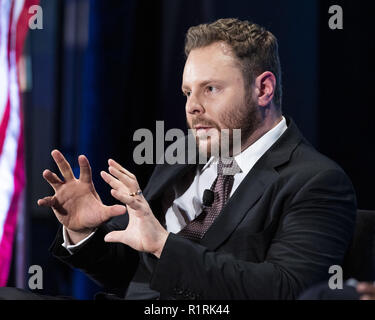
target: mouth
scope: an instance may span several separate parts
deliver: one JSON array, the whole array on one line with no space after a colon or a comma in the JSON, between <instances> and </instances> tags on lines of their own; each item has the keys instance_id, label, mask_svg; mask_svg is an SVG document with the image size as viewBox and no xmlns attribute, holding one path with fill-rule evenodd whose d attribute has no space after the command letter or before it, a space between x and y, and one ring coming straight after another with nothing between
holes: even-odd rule
<instances>
[{"instance_id":1,"label":"mouth","mask_svg":"<svg viewBox=\"0 0 375 320\"><path fill-rule=\"evenodd\" d=\"M207 131L211 129L213 129L213 127L212 126L202 125L196 125L195 127L194 125L194 129L198 132L199 131Z\"/></svg>"}]
</instances>

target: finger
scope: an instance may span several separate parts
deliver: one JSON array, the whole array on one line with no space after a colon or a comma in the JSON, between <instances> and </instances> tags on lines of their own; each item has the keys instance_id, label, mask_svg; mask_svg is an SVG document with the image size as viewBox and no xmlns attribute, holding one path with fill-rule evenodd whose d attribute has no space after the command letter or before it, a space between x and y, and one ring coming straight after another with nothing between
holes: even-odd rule
<instances>
[{"instance_id":1,"label":"finger","mask_svg":"<svg viewBox=\"0 0 375 320\"><path fill-rule=\"evenodd\" d=\"M126 211L126 207L122 205L113 205L111 206L105 206L105 213L106 215L105 220L109 219L110 218L124 214Z\"/></svg>"},{"instance_id":2,"label":"finger","mask_svg":"<svg viewBox=\"0 0 375 320\"><path fill-rule=\"evenodd\" d=\"M38 200L37 203L40 206L47 207L51 207L55 205L55 198L52 196L48 196Z\"/></svg>"},{"instance_id":3,"label":"finger","mask_svg":"<svg viewBox=\"0 0 375 320\"><path fill-rule=\"evenodd\" d=\"M72 170L70 165L61 152L57 150L53 150L51 153L51 154L57 165L62 175L66 181L69 181L75 179L75 177Z\"/></svg>"},{"instance_id":4,"label":"finger","mask_svg":"<svg viewBox=\"0 0 375 320\"><path fill-rule=\"evenodd\" d=\"M122 231L113 231L107 234L104 239L105 242L119 242L126 243L122 241L126 238L124 236L125 231L124 230Z\"/></svg>"},{"instance_id":5,"label":"finger","mask_svg":"<svg viewBox=\"0 0 375 320\"><path fill-rule=\"evenodd\" d=\"M119 242L127 245L131 245L132 242L134 242L134 236L133 236L126 230L122 230L120 231L113 231L107 234L104 239L105 242Z\"/></svg>"},{"instance_id":6,"label":"finger","mask_svg":"<svg viewBox=\"0 0 375 320\"><path fill-rule=\"evenodd\" d=\"M92 180L92 172L91 167L88 160L86 156L82 155L81 154L78 158L78 162L80 167L80 175L79 179L83 181L84 182L88 182L89 184Z\"/></svg>"},{"instance_id":7,"label":"finger","mask_svg":"<svg viewBox=\"0 0 375 320\"><path fill-rule=\"evenodd\" d=\"M139 189L137 181L131 178L127 175L121 171L120 171L116 168L112 166L110 166L109 169L108 169L111 174L118 179L125 185L130 189L128 190L133 190L133 188L136 192L138 188Z\"/></svg>"},{"instance_id":8,"label":"finger","mask_svg":"<svg viewBox=\"0 0 375 320\"><path fill-rule=\"evenodd\" d=\"M43 171L42 175L44 179L48 182L56 192L59 187L59 186L63 184L63 181L54 173L47 169Z\"/></svg>"},{"instance_id":9,"label":"finger","mask_svg":"<svg viewBox=\"0 0 375 320\"><path fill-rule=\"evenodd\" d=\"M142 208L142 203L139 197L140 196L131 196L122 191L121 191L113 189L111 191L112 196L123 203L127 205L131 208L135 210L138 210Z\"/></svg>"},{"instance_id":10,"label":"finger","mask_svg":"<svg viewBox=\"0 0 375 320\"><path fill-rule=\"evenodd\" d=\"M119 170L121 172L125 174L130 178L132 179L136 179L135 175L130 172L127 170L114 160L113 159L109 159L108 162L109 166L112 166Z\"/></svg>"},{"instance_id":11,"label":"finger","mask_svg":"<svg viewBox=\"0 0 375 320\"><path fill-rule=\"evenodd\" d=\"M108 184L114 189L119 189L125 186L123 184L117 179L112 176L106 172L102 170L100 174L104 181Z\"/></svg>"}]
</instances>

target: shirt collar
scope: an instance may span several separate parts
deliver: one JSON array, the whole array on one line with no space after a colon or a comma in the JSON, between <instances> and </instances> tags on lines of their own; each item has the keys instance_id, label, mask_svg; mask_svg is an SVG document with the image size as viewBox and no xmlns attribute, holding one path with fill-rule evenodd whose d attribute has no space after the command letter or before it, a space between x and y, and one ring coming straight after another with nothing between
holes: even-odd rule
<instances>
[{"instance_id":1,"label":"shirt collar","mask_svg":"<svg viewBox=\"0 0 375 320\"><path fill-rule=\"evenodd\" d=\"M234 157L236 161L242 172L246 175L250 171L253 166L259 159L278 139L284 132L287 129L286 120L283 116L281 121L273 128L239 154ZM212 165L218 161L217 157L212 156L202 169L201 172L202 172Z\"/></svg>"}]
</instances>

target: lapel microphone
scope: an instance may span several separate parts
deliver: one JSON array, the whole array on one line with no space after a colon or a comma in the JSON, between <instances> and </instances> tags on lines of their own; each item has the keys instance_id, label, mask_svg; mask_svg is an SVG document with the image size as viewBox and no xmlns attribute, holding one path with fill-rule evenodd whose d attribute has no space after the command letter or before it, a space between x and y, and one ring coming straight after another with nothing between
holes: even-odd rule
<instances>
[{"instance_id":1,"label":"lapel microphone","mask_svg":"<svg viewBox=\"0 0 375 320\"><path fill-rule=\"evenodd\" d=\"M204 208L205 207L211 207L214 201L214 193L213 191L209 189L205 189L204 191L202 200Z\"/></svg>"}]
</instances>

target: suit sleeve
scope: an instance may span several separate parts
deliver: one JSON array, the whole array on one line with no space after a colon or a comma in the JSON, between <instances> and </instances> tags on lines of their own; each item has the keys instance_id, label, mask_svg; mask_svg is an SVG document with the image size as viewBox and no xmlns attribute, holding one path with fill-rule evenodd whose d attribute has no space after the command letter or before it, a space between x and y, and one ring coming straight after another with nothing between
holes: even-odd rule
<instances>
[{"instance_id":1,"label":"suit sleeve","mask_svg":"<svg viewBox=\"0 0 375 320\"><path fill-rule=\"evenodd\" d=\"M235 259L233 255L210 251L206 248L174 234L170 234L154 272L151 284L151 288L160 292L164 295L169 295L179 299L296 299L303 290L316 283L328 279L328 270L331 265L341 264L350 241L354 230L356 207L355 195L350 181L344 173L339 170L334 169L321 172L308 179L288 203L282 213L279 224L263 262L257 263Z\"/></svg>"},{"instance_id":2,"label":"suit sleeve","mask_svg":"<svg viewBox=\"0 0 375 320\"><path fill-rule=\"evenodd\" d=\"M123 294L126 290L136 271L139 263L140 257L139 253L125 244L119 243L106 243L104 240L105 235L110 232L116 230L125 230L128 224L128 214L124 214L113 218L99 227L92 237L85 242L71 254L62 244L64 242L62 228L62 226L58 232L55 239L50 248L51 253L57 258L66 264L73 268L78 268L99 284L108 290L119 295ZM144 189L144 194L146 198L151 183ZM155 170L150 180L160 171ZM158 206L154 209L158 210Z\"/></svg>"},{"instance_id":3,"label":"suit sleeve","mask_svg":"<svg viewBox=\"0 0 375 320\"><path fill-rule=\"evenodd\" d=\"M119 294L123 294L133 276L138 265L139 257L138 252L123 244L119 243L107 243L103 240L105 236L109 231L125 229L127 225L127 215L116 217L109 222L100 226L92 237L88 240L72 254L67 251L62 245L63 241L62 228L60 228L54 241L50 248L50 250L55 257L72 267L77 268L84 272L91 278L109 291Z\"/></svg>"}]
</instances>

